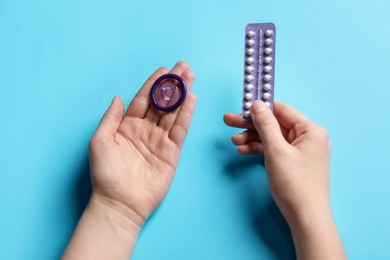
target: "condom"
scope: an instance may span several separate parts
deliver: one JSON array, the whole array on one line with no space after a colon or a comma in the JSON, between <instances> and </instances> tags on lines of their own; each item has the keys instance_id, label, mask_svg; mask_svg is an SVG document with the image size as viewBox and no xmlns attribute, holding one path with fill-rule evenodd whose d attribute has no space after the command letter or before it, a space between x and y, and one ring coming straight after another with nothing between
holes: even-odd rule
<instances>
[{"instance_id":1,"label":"condom","mask_svg":"<svg viewBox=\"0 0 390 260\"><path fill-rule=\"evenodd\" d=\"M158 78L154 83L151 90L150 94L151 100L153 104L157 109L165 112L169 112L174 110L178 108L184 101L186 97L187 91L187 87L184 79L177 75L173 74L165 74Z\"/></svg>"}]
</instances>

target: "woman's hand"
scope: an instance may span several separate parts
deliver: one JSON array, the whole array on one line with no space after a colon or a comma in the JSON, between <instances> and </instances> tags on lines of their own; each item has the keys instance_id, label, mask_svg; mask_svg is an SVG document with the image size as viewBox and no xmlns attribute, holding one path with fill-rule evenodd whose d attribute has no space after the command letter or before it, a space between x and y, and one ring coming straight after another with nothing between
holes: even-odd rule
<instances>
[{"instance_id":1,"label":"woman's hand","mask_svg":"<svg viewBox=\"0 0 390 260\"><path fill-rule=\"evenodd\" d=\"M275 116L263 101L257 101L252 104L251 113L252 122L244 122L238 114L225 114L224 120L227 125L247 129L243 132L232 137L232 142L238 146L237 150L241 155L255 154L263 156L268 180L273 198L289 224L292 231L297 253L298 259L342 259L346 257L333 220L330 206L329 191L329 162L331 147L328 133L326 129L313 123L302 114L293 108L280 102L274 103Z\"/></svg>"},{"instance_id":2,"label":"woman's hand","mask_svg":"<svg viewBox=\"0 0 390 260\"><path fill-rule=\"evenodd\" d=\"M141 88L130 104L125 113L123 102L119 97L115 97L111 105L103 117L90 143L90 162L93 188L91 199L80 220L72 238L64 254L62 259L129 259L142 225L163 199L168 191L174 177L182 146L188 131L196 103L196 94L188 93L186 99L181 107L169 113L159 111L151 104L149 95L154 81L164 74L171 73L181 76L186 82L189 91L194 80L194 74L190 71L188 63L178 62L171 71L165 68L161 68L154 72Z\"/></svg>"},{"instance_id":3,"label":"woman's hand","mask_svg":"<svg viewBox=\"0 0 390 260\"><path fill-rule=\"evenodd\" d=\"M170 71L165 68L160 68L150 76L133 100L124 115L123 110L123 103L117 96L113 101L109 109L103 117L99 126L90 143L90 158L93 186L93 198L114 207L118 204L129 209L138 217L141 223L146 220L163 199L167 192L173 179L178 162L182 146L189 128L196 102L196 94L189 93L181 108L169 113L159 111L151 104L149 96L152 85L157 78L164 74L170 73L179 75L186 81L189 91L194 80L194 74L190 71L188 63L180 62Z\"/></svg>"}]
</instances>

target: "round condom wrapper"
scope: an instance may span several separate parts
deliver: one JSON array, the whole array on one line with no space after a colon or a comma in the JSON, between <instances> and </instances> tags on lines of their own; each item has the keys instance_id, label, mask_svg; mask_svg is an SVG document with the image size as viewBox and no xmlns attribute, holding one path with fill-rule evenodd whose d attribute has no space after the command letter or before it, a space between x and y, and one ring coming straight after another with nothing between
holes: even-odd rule
<instances>
[{"instance_id":1,"label":"round condom wrapper","mask_svg":"<svg viewBox=\"0 0 390 260\"><path fill-rule=\"evenodd\" d=\"M151 90L150 96L152 102L156 108L162 111L172 111L179 107L184 101L187 93L187 87L184 79L177 75L173 74L165 74L158 78L154 83Z\"/></svg>"}]
</instances>

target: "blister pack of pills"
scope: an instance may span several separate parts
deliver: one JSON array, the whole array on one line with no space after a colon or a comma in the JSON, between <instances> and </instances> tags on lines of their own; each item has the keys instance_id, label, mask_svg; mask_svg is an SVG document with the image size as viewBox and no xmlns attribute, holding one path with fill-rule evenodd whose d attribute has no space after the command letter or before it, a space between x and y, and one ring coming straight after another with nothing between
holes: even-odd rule
<instances>
[{"instance_id":1,"label":"blister pack of pills","mask_svg":"<svg viewBox=\"0 0 390 260\"><path fill-rule=\"evenodd\" d=\"M242 118L247 121L250 120L250 107L255 100L263 100L270 108L273 112L274 96L275 47L275 37L276 29L274 23L258 23L256 24L248 24L245 29L245 57L244 76L243 95Z\"/></svg>"}]
</instances>

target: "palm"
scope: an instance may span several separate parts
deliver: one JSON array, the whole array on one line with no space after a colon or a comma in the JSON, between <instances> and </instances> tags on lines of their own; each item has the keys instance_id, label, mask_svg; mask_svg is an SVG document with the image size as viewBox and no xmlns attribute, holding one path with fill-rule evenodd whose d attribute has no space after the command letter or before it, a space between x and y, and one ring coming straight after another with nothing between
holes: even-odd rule
<instances>
[{"instance_id":1,"label":"palm","mask_svg":"<svg viewBox=\"0 0 390 260\"><path fill-rule=\"evenodd\" d=\"M154 171L168 174L172 174L175 170L180 152L180 147L171 140L167 134L170 134L149 121L137 118L125 118L121 125L117 134L117 141L122 140L128 144L133 151L135 156L146 164L144 169L151 169Z\"/></svg>"},{"instance_id":2,"label":"palm","mask_svg":"<svg viewBox=\"0 0 390 260\"><path fill-rule=\"evenodd\" d=\"M154 80L164 72L160 69L154 73L141 89L130 105L126 113L122 118L110 141L100 145L96 144L91 146L91 158L94 186L98 192L129 207L145 219L148 217L165 196L173 179L177 165L182 145L190 123L196 100L193 94L188 95L182 107L176 111L169 113L162 113L149 104L148 97L150 87ZM187 82L189 89L194 79L188 69L176 65L172 72L182 76Z\"/></svg>"}]
</instances>

